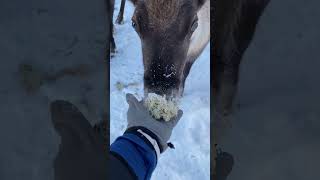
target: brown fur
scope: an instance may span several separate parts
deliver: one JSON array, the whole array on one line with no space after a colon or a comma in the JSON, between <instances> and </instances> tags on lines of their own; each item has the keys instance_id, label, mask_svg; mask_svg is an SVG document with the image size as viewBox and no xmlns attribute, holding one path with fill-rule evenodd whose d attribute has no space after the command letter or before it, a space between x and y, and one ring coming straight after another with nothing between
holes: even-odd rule
<instances>
[{"instance_id":1,"label":"brown fur","mask_svg":"<svg viewBox=\"0 0 320 180\"><path fill-rule=\"evenodd\" d=\"M179 11L178 10L180 7L181 0L152 0L150 1L145 1L145 5L147 9L149 21L149 26L165 28L171 25L172 21L176 19L177 16Z\"/></svg>"},{"instance_id":2,"label":"brown fur","mask_svg":"<svg viewBox=\"0 0 320 180\"><path fill-rule=\"evenodd\" d=\"M132 19L134 28L141 40L144 69L144 84L145 92L153 92L161 95L165 94L168 96L181 97L183 93L184 83L194 60L190 60L190 58L196 58L198 53L188 54L188 52L191 42L193 43L193 49L197 42L192 39L194 33L198 26L198 12L205 1L201 0L137 0L133 2L136 8ZM174 69L167 69L171 66L174 66ZM198 35L196 40L201 40ZM208 8L204 10L210 10Z\"/></svg>"}]
</instances>

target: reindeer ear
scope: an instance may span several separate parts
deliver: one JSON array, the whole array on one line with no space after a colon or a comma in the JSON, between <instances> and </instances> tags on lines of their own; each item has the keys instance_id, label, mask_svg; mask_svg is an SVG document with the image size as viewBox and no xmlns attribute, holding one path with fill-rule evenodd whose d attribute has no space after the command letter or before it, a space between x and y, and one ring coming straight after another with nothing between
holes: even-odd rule
<instances>
[{"instance_id":1,"label":"reindeer ear","mask_svg":"<svg viewBox=\"0 0 320 180\"><path fill-rule=\"evenodd\" d=\"M130 0L133 4L134 5L135 5L141 0Z\"/></svg>"}]
</instances>

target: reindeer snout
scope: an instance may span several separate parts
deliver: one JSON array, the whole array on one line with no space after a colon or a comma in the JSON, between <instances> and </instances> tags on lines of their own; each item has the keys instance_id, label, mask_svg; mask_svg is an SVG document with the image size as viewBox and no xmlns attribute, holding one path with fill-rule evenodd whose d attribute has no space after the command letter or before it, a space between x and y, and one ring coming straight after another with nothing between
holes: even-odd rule
<instances>
[{"instance_id":1,"label":"reindeer snout","mask_svg":"<svg viewBox=\"0 0 320 180\"><path fill-rule=\"evenodd\" d=\"M180 83L180 79L175 75L168 75L164 73L159 72L157 73L148 73L144 75L144 81L145 89L149 92L155 93L161 95L173 95L173 91L174 93L179 87Z\"/></svg>"}]
</instances>

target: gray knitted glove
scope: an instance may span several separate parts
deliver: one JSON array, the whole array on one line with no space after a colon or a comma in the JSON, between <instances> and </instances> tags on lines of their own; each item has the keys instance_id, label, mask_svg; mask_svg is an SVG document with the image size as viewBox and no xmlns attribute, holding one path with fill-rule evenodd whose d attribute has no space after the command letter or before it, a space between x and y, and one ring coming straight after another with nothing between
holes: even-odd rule
<instances>
[{"instance_id":1,"label":"gray knitted glove","mask_svg":"<svg viewBox=\"0 0 320 180\"><path fill-rule=\"evenodd\" d=\"M143 127L149 130L156 135L158 139L160 144L158 144L163 151L164 151L168 148L167 142L169 139L172 133L173 128L174 128L182 116L183 112L184 111L180 110L179 109L177 117L174 118L167 122L163 120L157 120L152 117L145 106L144 105L143 101L139 101L131 94L127 94L126 99L129 105L129 108L127 114L127 120L128 124L127 129L134 127Z\"/></svg>"}]
</instances>

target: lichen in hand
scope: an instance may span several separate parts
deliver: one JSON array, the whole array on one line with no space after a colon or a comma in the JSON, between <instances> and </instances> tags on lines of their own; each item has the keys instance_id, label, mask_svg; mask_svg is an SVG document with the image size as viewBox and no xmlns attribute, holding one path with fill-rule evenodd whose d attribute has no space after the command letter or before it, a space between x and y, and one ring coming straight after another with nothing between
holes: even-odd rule
<instances>
[{"instance_id":1,"label":"lichen in hand","mask_svg":"<svg viewBox=\"0 0 320 180\"><path fill-rule=\"evenodd\" d=\"M161 96L154 93L149 93L147 97L144 100L144 104L148 109L150 113L155 119L160 120L161 118L166 121L170 121L173 118L177 116L178 111L178 107L177 102L176 102L172 100L168 100L167 101L166 96Z\"/></svg>"}]
</instances>

